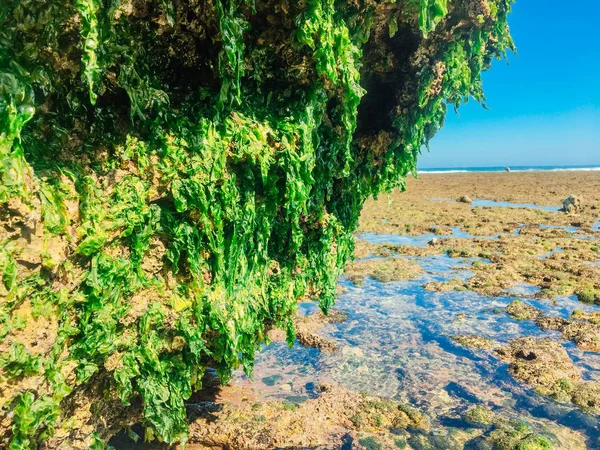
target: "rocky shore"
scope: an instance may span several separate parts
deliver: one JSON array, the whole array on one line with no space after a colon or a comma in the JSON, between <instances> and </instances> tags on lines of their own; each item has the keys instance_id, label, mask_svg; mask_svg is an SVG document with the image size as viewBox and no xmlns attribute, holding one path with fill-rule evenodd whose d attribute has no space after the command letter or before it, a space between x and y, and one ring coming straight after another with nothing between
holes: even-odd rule
<instances>
[{"instance_id":1,"label":"rocky shore","mask_svg":"<svg viewBox=\"0 0 600 450\"><path fill-rule=\"evenodd\" d=\"M187 449L504 449L530 450L595 448L600 439L594 432L600 410L600 374L597 370L600 345L600 172L594 172L513 173L425 175L408 181L408 191L367 202L356 238L355 261L349 261L338 289L339 296L358 295L358 306L377 290L403 293L386 314L404 315L403 299L414 298L417 306L425 298L452 298L458 305L464 297L464 312L434 311L441 330L461 330L456 333L437 331L428 340L445 344L433 353L420 349L428 344L420 338L402 337L406 349L396 349L397 339L386 345L409 358L419 358L430 378L449 376L443 383L444 392L430 405L406 384L391 398L379 394L373 385L364 384L361 391L349 388L346 379L363 377L375 369L366 343L346 334L359 327L351 308L332 309L327 317L315 310L303 314L301 305L295 321L298 350L305 346L331 363L328 369L335 376L341 363L355 366L345 375L323 382L320 375L299 387L298 380L310 380L310 374L303 374L301 360L296 370L281 363L281 375L266 375L259 360L254 379L223 387L213 380L213 389L203 389L203 398L191 398L187 406L191 432ZM498 392L480 392L452 378L452 366L443 376L435 362L442 350L486 367ZM506 395L523 396L546 411L543 415L501 399ZM400 365L397 377L408 383L427 384ZM117 449L140 448L122 434L112 441ZM272 345L284 346L284 333L270 332ZM368 330L376 341L388 330ZM448 268L431 269L442 257ZM577 198L562 209L562 200ZM451 405L436 417L443 404ZM277 369L276 356L268 362ZM566 416L579 418L566 422Z\"/></svg>"}]
</instances>

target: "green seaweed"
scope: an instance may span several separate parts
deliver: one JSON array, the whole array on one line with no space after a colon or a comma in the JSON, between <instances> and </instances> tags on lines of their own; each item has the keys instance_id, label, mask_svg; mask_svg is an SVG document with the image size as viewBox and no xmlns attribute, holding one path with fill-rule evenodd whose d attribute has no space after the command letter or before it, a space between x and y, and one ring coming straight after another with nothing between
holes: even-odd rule
<instances>
[{"instance_id":1,"label":"green seaweed","mask_svg":"<svg viewBox=\"0 0 600 450\"><path fill-rule=\"evenodd\" d=\"M69 426L68 413L78 395L99 406L101 396L118 398L125 412L140 415L147 437L169 443L186 441L187 429L184 401L201 388L205 369L214 368L223 383L241 366L250 376L255 355L270 327L285 329L290 346L296 337L292 320L299 298L309 295L327 312L334 302L337 279L353 250L353 236L364 200L403 186L406 175L416 172L416 157L443 123L448 104L457 108L469 98L484 102L480 72L514 48L506 20L511 1L490 2L489 14L472 18L467 27L453 28L448 17L465 15L460 5L440 0L361 2L314 0L298 3L239 0L208 2L89 0L61 1L7 0L0 3L0 220L7 231L0 235L0 336L14 343L0 355L4 378L13 383L4 408L11 410L12 430L0 430L9 448L35 448ZM18 337L28 321L44 316L59 324L44 355L28 354ZM374 117L361 111L361 104L377 102L378 88L364 89L363 80L379 77L396 91L382 93L398 101L387 110L376 111L391 123L382 130L368 128ZM115 409L115 423L104 426L93 407L89 421L96 429L82 438L88 448L101 447L123 418ZM35 236L38 221L43 226L41 259L24 264L16 239L26 232ZM395 46L381 40L379 28L387 39L411 39L427 58L399 60L390 65ZM37 394L26 391L16 380L36 376L45 380ZM32 318L16 314L20 306L31 301Z\"/></svg>"}]
</instances>

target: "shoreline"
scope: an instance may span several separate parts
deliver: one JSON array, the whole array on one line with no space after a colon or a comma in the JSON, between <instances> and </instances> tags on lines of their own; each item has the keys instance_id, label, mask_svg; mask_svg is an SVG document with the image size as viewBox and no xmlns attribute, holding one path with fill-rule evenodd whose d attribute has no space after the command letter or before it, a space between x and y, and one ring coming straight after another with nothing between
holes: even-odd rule
<instances>
[{"instance_id":1,"label":"shoreline","mask_svg":"<svg viewBox=\"0 0 600 450\"><path fill-rule=\"evenodd\" d=\"M456 168L426 168L417 170L418 175L423 174L442 174L465 173L530 173L563 172L591 172L600 171L600 165L598 166L584 166L562 167L555 167L551 166L545 167L535 167L515 166L514 168L507 166L510 170L507 171L505 167L496 166L486 167L470 167L464 168L460 167Z\"/></svg>"}]
</instances>

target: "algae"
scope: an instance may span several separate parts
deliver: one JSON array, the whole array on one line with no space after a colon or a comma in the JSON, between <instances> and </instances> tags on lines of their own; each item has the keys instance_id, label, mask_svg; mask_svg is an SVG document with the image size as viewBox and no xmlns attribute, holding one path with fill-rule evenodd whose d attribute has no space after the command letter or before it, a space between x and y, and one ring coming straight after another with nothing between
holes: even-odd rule
<instances>
[{"instance_id":1,"label":"algae","mask_svg":"<svg viewBox=\"0 0 600 450\"><path fill-rule=\"evenodd\" d=\"M367 276L383 283L398 281L404 281L416 278L423 273L423 269L418 265L406 259L400 258L391 258L383 260L372 259L359 261L349 262L344 269L344 274L355 284L362 284Z\"/></svg>"},{"instance_id":2,"label":"algae","mask_svg":"<svg viewBox=\"0 0 600 450\"><path fill-rule=\"evenodd\" d=\"M353 235L365 199L404 185L407 174L416 172L416 157L443 123L448 106L456 108L471 98L484 102L480 72L514 48L506 21L512 1L492 2L495 8L480 8L480 1L412 2L311 0L307 2L226 0L207 1L121 0L34 1L6 0L0 6L0 265L1 275L0 334L2 338L0 445L23 449L39 447L99 448L117 430L142 420L147 441L185 442L188 433L184 400L202 388L202 375L213 367L225 383L238 366L251 374L255 354L271 328L284 329L291 344L296 337L293 318L299 297L312 296L326 312L334 302L337 278L353 250ZM34 341L28 334L40 317L50 323L45 346L26 347Z\"/></svg>"}]
</instances>

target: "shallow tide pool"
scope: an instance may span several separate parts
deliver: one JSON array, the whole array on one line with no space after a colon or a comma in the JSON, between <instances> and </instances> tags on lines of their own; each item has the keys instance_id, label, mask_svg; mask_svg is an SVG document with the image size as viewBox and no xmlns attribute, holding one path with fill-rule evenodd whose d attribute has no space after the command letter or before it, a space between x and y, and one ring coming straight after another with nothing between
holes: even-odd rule
<instances>
[{"instance_id":1,"label":"shallow tide pool","mask_svg":"<svg viewBox=\"0 0 600 450\"><path fill-rule=\"evenodd\" d=\"M600 437L597 419L569 405L559 404L534 393L532 389L514 380L507 372L507 365L484 350L474 350L462 347L450 338L456 334L474 334L502 342L521 336L550 336L560 339L557 333L543 331L531 322L517 322L501 310L517 297L535 293L534 286L522 285L514 288L503 297L489 298L473 292L428 292L422 287L427 282L466 278L472 275L468 268L475 259L452 258L444 256L410 258L426 270L421 277L410 281L382 283L368 278L362 286L356 286L344 278L340 279L341 292L334 307L349 313L347 322L327 325L319 334L338 343L339 351L329 354L297 345L290 349L284 342L274 342L258 353L252 384L241 371L234 376L233 384L251 386L264 399L282 399L298 403L310 397L317 382L332 382L346 388L410 403L429 415L437 426L456 424L459 416L474 405L483 405L507 416L531 420L556 431L565 428L579 431L592 443ZM563 344L586 380L600 380L600 355L580 350L570 342ZM568 297L557 302L522 300L550 314L566 318L575 309L591 311L597 308ZM425 245L429 235L415 238L361 235L370 242L386 242L399 243L404 239L416 245ZM298 310L304 315L316 312L317 306L312 303L302 303Z\"/></svg>"},{"instance_id":2,"label":"shallow tide pool","mask_svg":"<svg viewBox=\"0 0 600 450\"><path fill-rule=\"evenodd\" d=\"M516 203L500 201L496 201L484 199L474 199L471 204L474 207L494 207L517 208L523 208L538 209L546 211L559 211L561 207L555 206L544 206L535 204L525 203Z\"/></svg>"}]
</instances>

